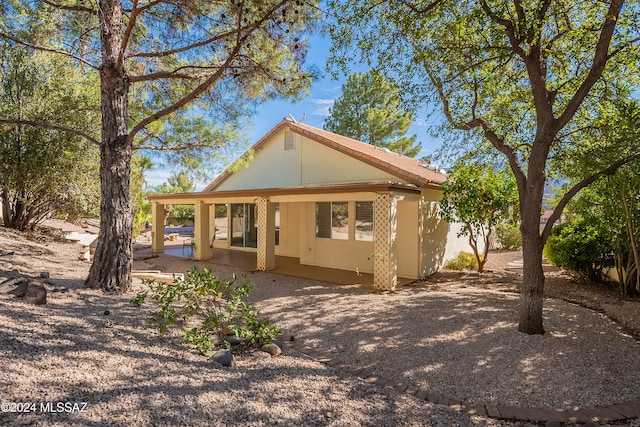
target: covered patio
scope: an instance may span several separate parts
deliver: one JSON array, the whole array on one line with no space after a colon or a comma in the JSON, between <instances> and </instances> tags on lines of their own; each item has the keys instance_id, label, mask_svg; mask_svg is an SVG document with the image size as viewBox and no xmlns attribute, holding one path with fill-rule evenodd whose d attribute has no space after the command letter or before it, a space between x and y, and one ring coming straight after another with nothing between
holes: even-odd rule
<instances>
[{"instance_id":1,"label":"covered patio","mask_svg":"<svg viewBox=\"0 0 640 427\"><path fill-rule=\"evenodd\" d=\"M287 276L316 280L342 285L359 285L372 286L374 282L373 274L364 272L351 271L315 266L300 264L300 260L295 257L275 255L275 266L270 272ZM234 267L246 271L255 271L257 263L257 252L240 251L217 247L209 249L209 257L204 260L199 261L199 265L207 266L216 264ZM165 255L188 259L194 259L194 250L192 246L184 246L181 242L165 245L164 250ZM414 281L413 279L403 278L398 278L398 285L405 285Z\"/></svg>"},{"instance_id":2,"label":"covered patio","mask_svg":"<svg viewBox=\"0 0 640 427\"><path fill-rule=\"evenodd\" d=\"M394 289L397 285L415 281L419 254L419 234L415 223L397 220L407 213L420 211L421 193L415 186L395 183L376 183L278 189L265 189L174 194L156 194L148 196L152 203L152 249L154 253L165 253L165 232L164 221L165 204L193 205L195 210L194 230L190 246L180 245L168 250L167 255L190 257L196 260L241 267L246 270L273 271L282 274L344 284L365 284L381 289ZM341 234L336 237L319 238L317 228L322 225L316 221L318 203L329 204L337 200L341 202L349 219L342 224ZM375 226L371 226L367 240L356 240L356 204L369 206L372 223L375 209ZM402 254L408 250L408 256L398 256L396 243L399 237L410 246L401 246ZM225 227L225 236L222 240L215 236L219 227ZM224 218L217 218L217 208L224 209ZM237 209L243 212L241 216L236 216ZM333 225L328 217L328 229Z\"/></svg>"}]
</instances>

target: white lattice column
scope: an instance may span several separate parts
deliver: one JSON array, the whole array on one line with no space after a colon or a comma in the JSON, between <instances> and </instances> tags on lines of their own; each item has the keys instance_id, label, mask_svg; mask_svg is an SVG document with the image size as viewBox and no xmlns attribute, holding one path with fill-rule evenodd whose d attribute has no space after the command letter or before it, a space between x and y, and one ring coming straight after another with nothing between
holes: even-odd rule
<instances>
[{"instance_id":1,"label":"white lattice column","mask_svg":"<svg viewBox=\"0 0 640 427\"><path fill-rule=\"evenodd\" d=\"M257 203L257 253L257 269L262 271L275 269L275 204L268 201L268 199L260 198Z\"/></svg>"},{"instance_id":2,"label":"white lattice column","mask_svg":"<svg viewBox=\"0 0 640 427\"><path fill-rule=\"evenodd\" d=\"M194 260L204 260L210 258L209 237L210 218L209 213L209 205L199 201L195 203L194 246Z\"/></svg>"},{"instance_id":3,"label":"white lattice column","mask_svg":"<svg viewBox=\"0 0 640 427\"><path fill-rule=\"evenodd\" d=\"M383 290L392 290L396 288L397 282L396 236L397 222L397 201L395 197L389 194L378 194L375 201L374 250L374 287Z\"/></svg>"},{"instance_id":4,"label":"white lattice column","mask_svg":"<svg viewBox=\"0 0 640 427\"><path fill-rule=\"evenodd\" d=\"M164 253L164 204L153 202L152 205L152 253Z\"/></svg>"}]
</instances>

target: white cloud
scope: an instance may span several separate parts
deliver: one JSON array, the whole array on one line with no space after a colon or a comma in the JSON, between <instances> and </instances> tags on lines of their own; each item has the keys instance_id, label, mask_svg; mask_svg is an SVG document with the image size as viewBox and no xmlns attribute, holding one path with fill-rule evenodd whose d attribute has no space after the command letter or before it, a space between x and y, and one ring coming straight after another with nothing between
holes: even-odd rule
<instances>
[{"instance_id":1,"label":"white cloud","mask_svg":"<svg viewBox=\"0 0 640 427\"><path fill-rule=\"evenodd\" d=\"M310 100L316 106L312 114L319 116L330 116L330 109L334 103L334 99L319 99L318 98Z\"/></svg>"}]
</instances>

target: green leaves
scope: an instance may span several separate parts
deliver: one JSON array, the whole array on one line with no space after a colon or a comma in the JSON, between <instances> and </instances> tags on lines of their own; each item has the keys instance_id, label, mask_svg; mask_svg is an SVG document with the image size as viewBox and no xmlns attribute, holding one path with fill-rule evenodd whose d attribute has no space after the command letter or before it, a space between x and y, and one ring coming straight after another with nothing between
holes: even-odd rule
<instances>
[{"instance_id":1,"label":"green leaves","mask_svg":"<svg viewBox=\"0 0 640 427\"><path fill-rule=\"evenodd\" d=\"M246 300L253 288L253 284L244 278L240 284L235 274L230 280L223 281L215 277L210 269L199 270L196 266L188 271L185 279L177 278L171 283L144 281L150 290L138 294L131 302L137 307L141 307L149 295L160 307L149 321L161 332L165 332L179 321L186 325L194 316L199 322L199 326L182 329L184 340L195 346L203 355L210 356L215 346L212 337L217 335L220 345L230 345L226 341L228 335L233 334L243 339L244 345L234 348L238 350L257 347L270 341L282 332L279 328L270 324L268 320L259 320L260 313Z\"/></svg>"},{"instance_id":2,"label":"green leaves","mask_svg":"<svg viewBox=\"0 0 640 427\"><path fill-rule=\"evenodd\" d=\"M420 145L415 145L417 135L405 136L415 117L415 111L401 106L401 100L399 88L395 81L386 77L377 71L371 71L367 73L357 73L350 76L342 88L343 92L342 96L336 100L329 116L325 121L324 128L332 132L385 148L395 152L401 150L405 156L414 157L420 150Z\"/></svg>"},{"instance_id":3,"label":"green leaves","mask_svg":"<svg viewBox=\"0 0 640 427\"><path fill-rule=\"evenodd\" d=\"M499 223L517 218L517 189L514 179L508 172L496 171L490 167L485 167L475 164L466 165L462 163L457 163L449 174L448 179L443 185L443 198L440 203L441 215L448 221L453 222L458 221L469 225L474 229L478 230L482 227L492 227Z\"/></svg>"},{"instance_id":4,"label":"green leaves","mask_svg":"<svg viewBox=\"0 0 640 427\"><path fill-rule=\"evenodd\" d=\"M5 45L0 51L0 118L8 122L0 132L0 175L2 179L0 195L7 211L4 219L5 225L21 229L32 227L47 215L53 212L60 216L73 218L96 215L100 197L97 177L98 161L97 147L83 139L68 132L31 126L27 122L54 123L61 128L70 128L94 135L100 131L99 109L95 96L98 88L97 81L88 77L72 63L64 58L46 53L30 51Z\"/></svg>"},{"instance_id":5,"label":"green leaves","mask_svg":"<svg viewBox=\"0 0 640 427\"><path fill-rule=\"evenodd\" d=\"M485 166L473 163L467 165L462 161L455 165L442 187L444 196L440 202L440 215L447 221L451 223L457 222L463 224L458 236L467 236L477 261L478 271L482 272L485 264L493 230L497 224L516 220L518 216L518 196L516 183L511 174L504 171L496 171L489 165Z\"/></svg>"},{"instance_id":6,"label":"green leaves","mask_svg":"<svg viewBox=\"0 0 640 427\"><path fill-rule=\"evenodd\" d=\"M584 279L599 281L603 279L602 274L603 268L613 266L613 250L609 233L605 227L596 220L592 219L579 219L554 227L545 247L545 256L555 265L561 267Z\"/></svg>"}]
</instances>

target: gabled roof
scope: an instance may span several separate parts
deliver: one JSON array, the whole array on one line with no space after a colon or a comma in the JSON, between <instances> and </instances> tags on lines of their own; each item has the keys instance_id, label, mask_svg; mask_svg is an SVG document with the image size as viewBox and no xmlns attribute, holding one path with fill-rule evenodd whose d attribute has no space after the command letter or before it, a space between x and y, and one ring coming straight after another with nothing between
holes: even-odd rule
<instances>
[{"instance_id":1,"label":"gabled roof","mask_svg":"<svg viewBox=\"0 0 640 427\"><path fill-rule=\"evenodd\" d=\"M292 131L308 138L382 170L396 176L420 187L438 186L446 180L446 176L438 171L428 167L417 160L346 137L285 118L260 139L252 148L257 153L263 145L267 143L275 134L287 128ZM210 191L216 187L233 172L226 170L202 191Z\"/></svg>"}]
</instances>

